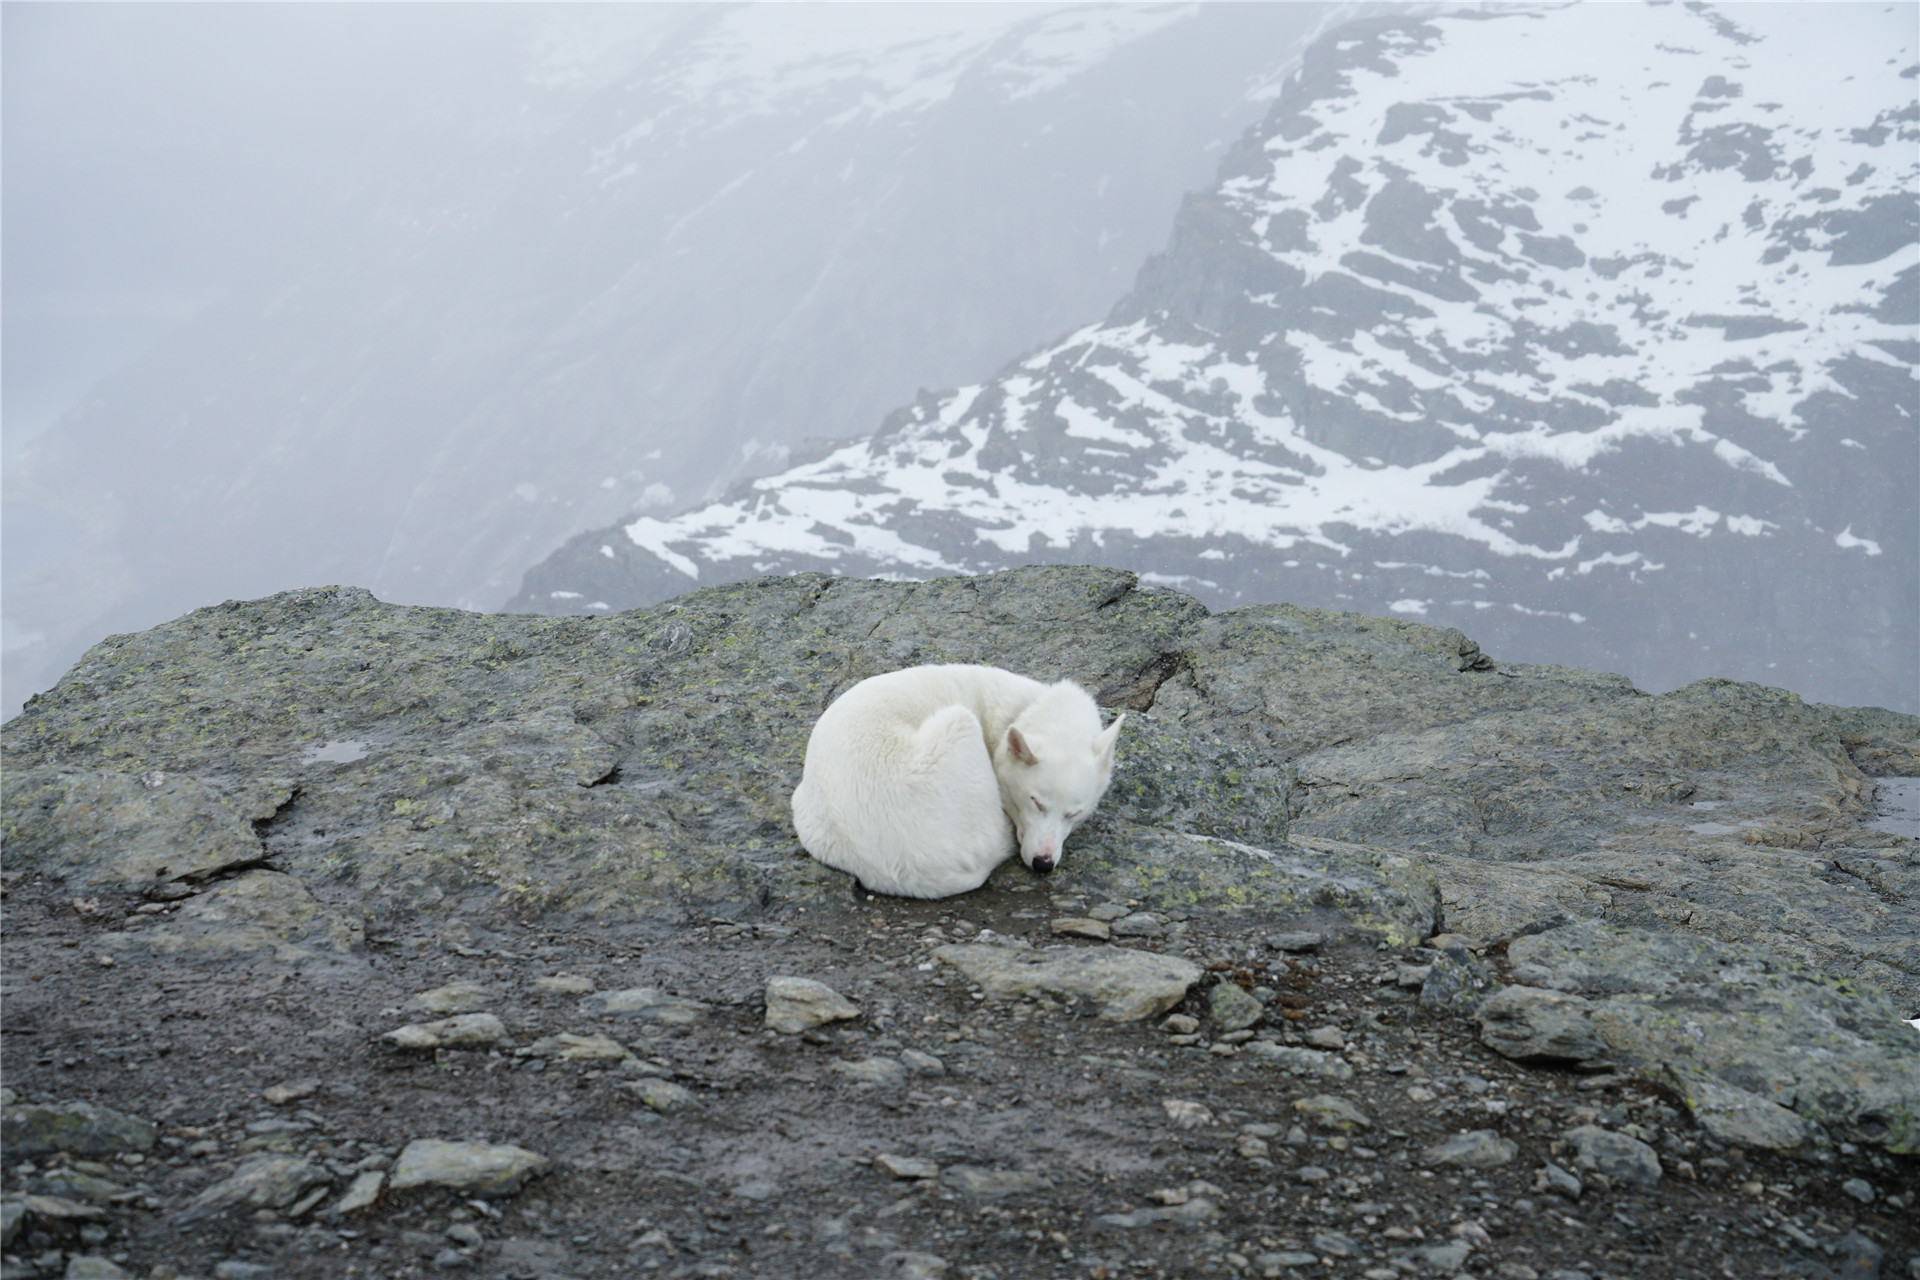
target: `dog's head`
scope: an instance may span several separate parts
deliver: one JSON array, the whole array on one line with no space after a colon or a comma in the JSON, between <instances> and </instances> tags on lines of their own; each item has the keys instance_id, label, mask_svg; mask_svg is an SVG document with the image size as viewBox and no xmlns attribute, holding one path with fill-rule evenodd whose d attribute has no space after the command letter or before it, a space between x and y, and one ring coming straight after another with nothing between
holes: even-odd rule
<instances>
[{"instance_id":1,"label":"dog's head","mask_svg":"<svg viewBox=\"0 0 1920 1280\"><path fill-rule=\"evenodd\" d=\"M1071 681L1061 681L1021 713L995 748L996 768L1004 806L1018 832L1020 857L1029 868L1044 875L1060 864L1066 837L1095 808L1111 781L1117 736L1125 714L1102 730L1097 706L1086 692Z\"/></svg>"}]
</instances>

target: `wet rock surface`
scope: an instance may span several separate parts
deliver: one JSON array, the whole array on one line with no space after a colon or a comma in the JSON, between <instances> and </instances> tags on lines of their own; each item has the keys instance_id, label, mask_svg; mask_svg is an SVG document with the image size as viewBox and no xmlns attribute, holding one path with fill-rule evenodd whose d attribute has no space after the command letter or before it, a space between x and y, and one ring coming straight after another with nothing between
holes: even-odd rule
<instances>
[{"instance_id":1,"label":"wet rock surface","mask_svg":"<svg viewBox=\"0 0 1920 1280\"><path fill-rule=\"evenodd\" d=\"M1899 760L1908 719L1841 715L1745 685L1646 698L1586 672L1459 670L1451 632L1282 608L1208 618L1187 600L1099 571L1046 570L922 586L818 580L746 584L598 623L395 609L343 590L224 608L109 643L5 730L5 1198L8 1274L62 1275L70 1259L103 1258L131 1273L524 1276L941 1274L956 1277L1335 1273L1662 1276L1827 1274L1874 1250L1892 1275L1918 1250L1912 1136L1911 972L1901 951L1913 841L1866 827L1859 760ZM863 897L798 852L784 810L813 714L846 682L885 667L952 657L1075 676L1133 709L1113 794L1046 880L1009 865L976 894L934 903ZM23 1153L14 1114L76 1101L148 1124L149 1145ZM517 1150L550 1164L481 1190L414 1176L425 1143ZM856 1013L784 1033L768 1027L777 977L823 983ZM1650 759L1726 795L1707 834L1699 811L1616 784ZM1558 1023L1512 1018L1513 1042L1607 1054L1499 1053L1482 1035L1500 1000L1572 1012ZM1402 754L1399 775L1329 791L1326 757L1361 745ZM509 1038L406 1048L382 1039L397 1027L487 1017ZM1174 983L1165 991L1031 978L1139 968ZM1459 749L1459 734L1492 715L1522 744ZM1485 807L1498 800L1533 824L1530 852ZM1498 758L1508 773L1469 808L1475 772ZM129 847L165 850L126 874ZM1673 878L1642 875L1659 846ZM1456 754L1423 755L1439 728Z\"/></svg>"}]
</instances>

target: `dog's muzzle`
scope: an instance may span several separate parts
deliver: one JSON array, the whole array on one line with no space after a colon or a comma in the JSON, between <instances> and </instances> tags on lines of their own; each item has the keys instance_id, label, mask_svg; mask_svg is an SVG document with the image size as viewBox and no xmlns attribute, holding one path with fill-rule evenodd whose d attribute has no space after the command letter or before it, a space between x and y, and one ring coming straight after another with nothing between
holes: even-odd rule
<instances>
[{"instance_id":1,"label":"dog's muzzle","mask_svg":"<svg viewBox=\"0 0 1920 1280\"><path fill-rule=\"evenodd\" d=\"M1051 873L1056 866L1054 859L1037 857L1029 864L1032 871L1037 874L1044 875Z\"/></svg>"}]
</instances>

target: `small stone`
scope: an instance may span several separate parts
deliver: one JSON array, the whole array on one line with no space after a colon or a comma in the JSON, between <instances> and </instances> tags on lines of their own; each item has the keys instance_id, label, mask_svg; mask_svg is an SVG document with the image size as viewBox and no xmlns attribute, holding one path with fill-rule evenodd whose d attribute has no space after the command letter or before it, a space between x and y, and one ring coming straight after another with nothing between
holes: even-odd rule
<instances>
[{"instance_id":1,"label":"small stone","mask_svg":"<svg viewBox=\"0 0 1920 1280\"><path fill-rule=\"evenodd\" d=\"M1333 1231L1323 1231L1314 1233L1309 1242L1313 1249L1324 1255L1340 1258L1352 1257L1361 1247L1350 1237L1342 1233Z\"/></svg>"},{"instance_id":2,"label":"small stone","mask_svg":"<svg viewBox=\"0 0 1920 1280\"><path fill-rule=\"evenodd\" d=\"M1589 1125L1570 1130L1565 1137L1579 1152L1573 1166L1581 1173L1598 1173L1613 1183L1625 1183L1649 1189L1658 1183L1662 1170L1657 1154L1651 1146L1628 1135Z\"/></svg>"},{"instance_id":3,"label":"small stone","mask_svg":"<svg viewBox=\"0 0 1920 1280\"><path fill-rule=\"evenodd\" d=\"M1312 1165L1306 1165L1295 1169L1293 1175L1296 1180L1310 1185L1324 1183L1332 1177L1331 1173L1323 1167Z\"/></svg>"},{"instance_id":4,"label":"small stone","mask_svg":"<svg viewBox=\"0 0 1920 1280\"><path fill-rule=\"evenodd\" d=\"M1213 987L1209 997L1209 1015L1217 1027L1226 1032L1235 1032L1255 1026L1264 1016L1265 1010L1259 1000L1234 982L1220 982Z\"/></svg>"},{"instance_id":5,"label":"small stone","mask_svg":"<svg viewBox=\"0 0 1920 1280\"><path fill-rule=\"evenodd\" d=\"M944 945L934 953L936 960L957 967L993 997L1012 998L1043 993L1094 999L1100 1003L1099 1017L1108 1021L1130 1021L1153 1017L1177 1004L1201 975L1201 968L1184 958L1122 948L1056 948L1043 951L988 944Z\"/></svg>"},{"instance_id":6,"label":"small stone","mask_svg":"<svg viewBox=\"0 0 1920 1280\"><path fill-rule=\"evenodd\" d=\"M129 1273L107 1258L93 1255L71 1257L64 1273L65 1280L130 1280Z\"/></svg>"},{"instance_id":7,"label":"small stone","mask_svg":"<svg viewBox=\"0 0 1920 1280\"><path fill-rule=\"evenodd\" d=\"M310 1079L271 1086L262 1091L262 1097L271 1104L281 1106L313 1095L320 1088L317 1080Z\"/></svg>"},{"instance_id":8,"label":"small stone","mask_svg":"<svg viewBox=\"0 0 1920 1280\"><path fill-rule=\"evenodd\" d=\"M1485 948L1481 940L1470 935L1451 933L1435 934L1426 940L1426 945L1434 950L1443 951L1453 948L1458 948L1477 954Z\"/></svg>"},{"instance_id":9,"label":"small stone","mask_svg":"<svg viewBox=\"0 0 1920 1280\"><path fill-rule=\"evenodd\" d=\"M1162 1105L1169 1119L1181 1129L1190 1129L1210 1125L1214 1122L1214 1116L1208 1108L1196 1101L1169 1098L1162 1100Z\"/></svg>"},{"instance_id":10,"label":"small stone","mask_svg":"<svg viewBox=\"0 0 1920 1280\"><path fill-rule=\"evenodd\" d=\"M595 983L586 977L560 974L536 978L532 984L534 989L543 993L561 995L589 995L595 991Z\"/></svg>"},{"instance_id":11,"label":"small stone","mask_svg":"<svg viewBox=\"0 0 1920 1280\"><path fill-rule=\"evenodd\" d=\"M462 1222L451 1225L445 1233L447 1237L461 1247L477 1249L484 1245L484 1237L478 1228L471 1223Z\"/></svg>"},{"instance_id":12,"label":"small stone","mask_svg":"<svg viewBox=\"0 0 1920 1280\"><path fill-rule=\"evenodd\" d=\"M668 1113L686 1110L697 1105L697 1097L688 1089L678 1084L662 1079L646 1079L628 1086L641 1102L655 1111Z\"/></svg>"},{"instance_id":13,"label":"small stone","mask_svg":"<svg viewBox=\"0 0 1920 1280\"><path fill-rule=\"evenodd\" d=\"M1306 1034L1305 1038L1308 1044L1320 1049L1333 1050L1341 1050L1345 1048L1344 1034L1338 1026L1328 1025L1313 1029Z\"/></svg>"},{"instance_id":14,"label":"small stone","mask_svg":"<svg viewBox=\"0 0 1920 1280\"><path fill-rule=\"evenodd\" d=\"M442 1186L479 1198L493 1198L514 1193L528 1179L550 1170L552 1161L536 1153L514 1145L420 1139L409 1143L394 1166L389 1188L396 1192L422 1186Z\"/></svg>"},{"instance_id":15,"label":"small stone","mask_svg":"<svg viewBox=\"0 0 1920 1280\"><path fill-rule=\"evenodd\" d=\"M1431 965L1414 965L1402 963L1395 968L1395 985L1403 989L1417 989L1423 986L1431 972Z\"/></svg>"},{"instance_id":16,"label":"small stone","mask_svg":"<svg viewBox=\"0 0 1920 1280\"><path fill-rule=\"evenodd\" d=\"M1477 1010L1482 1043L1508 1058L1529 1062L1567 1062L1583 1064L1590 1069L1604 1064L1610 1050L1591 1021L1592 1002L1580 996L1538 987L1512 986L1494 992Z\"/></svg>"},{"instance_id":17,"label":"small stone","mask_svg":"<svg viewBox=\"0 0 1920 1280\"><path fill-rule=\"evenodd\" d=\"M1162 936L1165 932L1164 923L1159 917L1149 913L1133 913L1111 922L1110 927L1112 935L1116 937L1137 937L1154 938Z\"/></svg>"},{"instance_id":18,"label":"small stone","mask_svg":"<svg viewBox=\"0 0 1920 1280\"><path fill-rule=\"evenodd\" d=\"M1476 1169L1492 1168L1507 1164L1514 1159L1518 1151L1517 1144L1492 1130L1475 1130L1454 1135L1427 1149L1426 1156L1429 1163Z\"/></svg>"},{"instance_id":19,"label":"small stone","mask_svg":"<svg viewBox=\"0 0 1920 1280\"><path fill-rule=\"evenodd\" d=\"M1584 1189L1583 1183L1579 1177L1554 1162L1549 1161L1544 1164L1538 1180L1541 1184L1537 1189L1549 1191L1575 1201L1579 1200Z\"/></svg>"},{"instance_id":20,"label":"small stone","mask_svg":"<svg viewBox=\"0 0 1920 1280\"><path fill-rule=\"evenodd\" d=\"M946 1066L942 1059L930 1054L909 1048L901 1051L899 1055L900 1062L911 1074L921 1076L940 1076L946 1074Z\"/></svg>"},{"instance_id":21,"label":"small stone","mask_svg":"<svg viewBox=\"0 0 1920 1280\"><path fill-rule=\"evenodd\" d=\"M582 1012L603 1016L627 1018L670 1026L690 1026L703 1017L708 1007L704 1002L666 995L655 988L631 988L618 991L597 993L582 1000L580 1006Z\"/></svg>"},{"instance_id":22,"label":"small stone","mask_svg":"<svg viewBox=\"0 0 1920 1280\"><path fill-rule=\"evenodd\" d=\"M188 1225L235 1208L286 1208L311 1188L331 1180L326 1170L301 1158L287 1155L265 1155L251 1158L243 1163L227 1178L201 1191L173 1221L176 1226Z\"/></svg>"},{"instance_id":23,"label":"small stone","mask_svg":"<svg viewBox=\"0 0 1920 1280\"><path fill-rule=\"evenodd\" d=\"M1087 917L1059 917L1051 921L1051 931L1057 935L1076 936L1099 940L1107 940L1113 932L1107 922Z\"/></svg>"},{"instance_id":24,"label":"small stone","mask_svg":"<svg viewBox=\"0 0 1920 1280\"><path fill-rule=\"evenodd\" d=\"M1278 1275L1282 1270L1316 1266L1320 1260L1316 1254L1295 1250L1264 1253L1257 1255L1252 1260L1255 1266L1261 1269L1262 1274L1268 1276Z\"/></svg>"},{"instance_id":25,"label":"small stone","mask_svg":"<svg viewBox=\"0 0 1920 1280\"><path fill-rule=\"evenodd\" d=\"M473 1258L468 1254L457 1249L449 1248L438 1251L433 1258L433 1265L440 1270L464 1269L473 1265Z\"/></svg>"},{"instance_id":26,"label":"small stone","mask_svg":"<svg viewBox=\"0 0 1920 1280\"><path fill-rule=\"evenodd\" d=\"M1283 1045L1269 1041L1256 1041L1245 1046L1246 1053L1292 1074L1345 1082L1354 1078L1354 1069L1350 1064L1336 1054L1295 1046Z\"/></svg>"},{"instance_id":27,"label":"small stone","mask_svg":"<svg viewBox=\"0 0 1920 1280\"><path fill-rule=\"evenodd\" d=\"M87 1158L131 1151L144 1153L153 1149L157 1134L155 1126L139 1117L83 1101L72 1101L55 1105L28 1104L9 1107L0 1118L0 1145L11 1162L62 1152Z\"/></svg>"},{"instance_id":28,"label":"small stone","mask_svg":"<svg viewBox=\"0 0 1920 1280\"><path fill-rule=\"evenodd\" d=\"M1855 1177L1842 1182L1841 1187L1842 1192L1864 1205L1872 1203L1876 1195L1874 1187L1863 1179Z\"/></svg>"},{"instance_id":29,"label":"small stone","mask_svg":"<svg viewBox=\"0 0 1920 1280\"><path fill-rule=\"evenodd\" d=\"M235 1259L229 1259L216 1264L213 1271L214 1280L272 1280L274 1273L273 1268L264 1264L252 1263Z\"/></svg>"},{"instance_id":30,"label":"small stone","mask_svg":"<svg viewBox=\"0 0 1920 1280\"><path fill-rule=\"evenodd\" d=\"M1472 1252L1472 1246L1464 1241L1457 1241L1449 1244L1423 1247L1410 1251L1413 1257L1419 1259L1432 1274L1443 1276L1454 1276L1463 1270Z\"/></svg>"},{"instance_id":31,"label":"small stone","mask_svg":"<svg viewBox=\"0 0 1920 1280\"><path fill-rule=\"evenodd\" d=\"M602 1035L581 1035L570 1033L560 1033L554 1036L544 1038L518 1051L518 1055L563 1060L594 1061L620 1061L632 1056L626 1047L609 1037Z\"/></svg>"},{"instance_id":32,"label":"small stone","mask_svg":"<svg viewBox=\"0 0 1920 1280\"><path fill-rule=\"evenodd\" d=\"M79 1199L95 1203L106 1203L127 1190L124 1186L109 1180L74 1170L56 1168L45 1175L43 1180L46 1191L56 1196Z\"/></svg>"},{"instance_id":33,"label":"small stone","mask_svg":"<svg viewBox=\"0 0 1920 1280\"><path fill-rule=\"evenodd\" d=\"M1267 1141L1257 1136L1243 1133L1236 1138L1235 1147L1237 1154L1246 1159L1267 1158L1270 1152L1270 1147Z\"/></svg>"},{"instance_id":34,"label":"small stone","mask_svg":"<svg viewBox=\"0 0 1920 1280\"><path fill-rule=\"evenodd\" d=\"M377 1170L368 1170L357 1174L342 1197L328 1211L328 1216L339 1216L371 1206L377 1201L385 1181L385 1174Z\"/></svg>"},{"instance_id":35,"label":"small stone","mask_svg":"<svg viewBox=\"0 0 1920 1280\"><path fill-rule=\"evenodd\" d=\"M1344 1130L1371 1127L1371 1120L1350 1101L1333 1095L1318 1095L1309 1098L1296 1100L1292 1108L1303 1117L1323 1127Z\"/></svg>"},{"instance_id":36,"label":"small stone","mask_svg":"<svg viewBox=\"0 0 1920 1280\"><path fill-rule=\"evenodd\" d=\"M1325 941L1324 935L1316 932L1288 932L1269 935L1265 940L1267 946L1273 949L1290 953L1306 953L1318 951Z\"/></svg>"},{"instance_id":37,"label":"small stone","mask_svg":"<svg viewBox=\"0 0 1920 1280\"><path fill-rule=\"evenodd\" d=\"M1087 913L1089 918L1102 922L1111 922L1131 914L1131 909L1122 905L1109 903L1096 906Z\"/></svg>"},{"instance_id":38,"label":"small stone","mask_svg":"<svg viewBox=\"0 0 1920 1280\"><path fill-rule=\"evenodd\" d=\"M1793 1112L1767 1099L1710 1078L1695 1078L1683 1081L1686 1100L1702 1128L1718 1141L1733 1146L1784 1151L1794 1151L1806 1142L1809 1133L1806 1123Z\"/></svg>"},{"instance_id":39,"label":"small stone","mask_svg":"<svg viewBox=\"0 0 1920 1280\"><path fill-rule=\"evenodd\" d=\"M735 1186L732 1193L735 1197L755 1202L761 1202L771 1199L780 1194L780 1188L777 1183L766 1179L750 1179Z\"/></svg>"},{"instance_id":40,"label":"small stone","mask_svg":"<svg viewBox=\"0 0 1920 1280\"><path fill-rule=\"evenodd\" d=\"M1047 1179L1036 1174L1020 1171L991 1170L965 1165L957 1165L947 1168L941 1175L942 1184L959 1193L978 1198L998 1198L1006 1195L1031 1193L1046 1190L1050 1185Z\"/></svg>"},{"instance_id":41,"label":"small stone","mask_svg":"<svg viewBox=\"0 0 1920 1280\"><path fill-rule=\"evenodd\" d=\"M880 1260L880 1275L887 1277L896 1277L900 1280L940 1280L948 1274L949 1264L945 1259L935 1255L916 1252L894 1252L883 1255Z\"/></svg>"},{"instance_id":42,"label":"small stone","mask_svg":"<svg viewBox=\"0 0 1920 1280\"><path fill-rule=\"evenodd\" d=\"M1165 1018L1161 1024L1163 1030L1175 1035L1191 1035L1198 1031L1200 1024L1199 1019L1186 1014L1175 1014Z\"/></svg>"},{"instance_id":43,"label":"small stone","mask_svg":"<svg viewBox=\"0 0 1920 1280\"><path fill-rule=\"evenodd\" d=\"M506 1028L496 1015L489 1013L471 1013L429 1023L409 1024L384 1034L382 1039L395 1047L408 1050L430 1050L444 1048L478 1048L495 1046L507 1042L509 1038Z\"/></svg>"},{"instance_id":44,"label":"small stone","mask_svg":"<svg viewBox=\"0 0 1920 1280\"><path fill-rule=\"evenodd\" d=\"M940 1168L935 1162L921 1158L889 1154L882 1154L874 1158L873 1167L893 1178L900 1180L912 1180L931 1179L939 1176Z\"/></svg>"},{"instance_id":45,"label":"small stone","mask_svg":"<svg viewBox=\"0 0 1920 1280\"><path fill-rule=\"evenodd\" d=\"M482 984L470 981L461 981L419 993L409 998L404 1007L410 1010L443 1015L466 1014L484 1009L494 1000L493 993Z\"/></svg>"},{"instance_id":46,"label":"small stone","mask_svg":"<svg viewBox=\"0 0 1920 1280\"><path fill-rule=\"evenodd\" d=\"M870 1057L854 1061L837 1061L830 1064L831 1068L856 1083L886 1087L901 1087L907 1082L907 1071L900 1061L887 1057Z\"/></svg>"},{"instance_id":47,"label":"small stone","mask_svg":"<svg viewBox=\"0 0 1920 1280\"><path fill-rule=\"evenodd\" d=\"M778 1032L796 1034L832 1022L860 1017L860 1009L826 984L810 979L777 975L767 981L765 997L766 1005L765 1026Z\"/></svg>"},{"instance_id":48,"label":"small stone","mask_svg":"<svg viewBox=\"0 0 1920 1280\"><path fill-rule=\"evenodd\" d=\"M1442 952L1432 966L1418 996L1418 1005L1423 1010L1472 1016L1487 997L1501 988L1485 965L1466 949L1456 946Z\"/></svg>"}]
</instances>

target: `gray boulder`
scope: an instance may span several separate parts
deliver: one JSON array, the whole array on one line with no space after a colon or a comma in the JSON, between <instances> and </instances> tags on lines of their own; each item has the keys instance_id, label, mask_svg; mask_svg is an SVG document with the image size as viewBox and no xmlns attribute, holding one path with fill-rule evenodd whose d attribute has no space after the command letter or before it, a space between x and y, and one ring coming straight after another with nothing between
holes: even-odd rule
<instances>
[{"instance_id":1,"label":"gray boulder","mask_svg":"<svg viewBox=\"0 0 1920 1280\"><path fill-rule=\"evenodd\" d=\"M1626 1185L1648 1188L1658 1184L1663 1171L1656 1152L1650 1145L1629 1135L1590 1125L1571 1129L1564 1137L1577 1153L1573 1168L1583 1174L1598 1173L1615 1185Z\"/></svg>"},{"instance_id":2,"label":"gray boulder","mask_svg":"<svg viewBox=\"0 0 1920 1280\"><path fill-rule=\"evenodd\" d=\"M1590 1020L1592 1002L1582 997L1535 987L1513 986L1502 989L1482 1003L1476 1012L1482 1029L1481 1041L1504 1056L1522 1061L1571 1063L1594 1068L1604 1065L1609 1049Z\"/></svg>"},{"instance_id":3,"label":"gray boulder","mask_svg":"<svg viewBox=\"0 0 1920 1280\"><path fill-rule=\"evenodd\" d=\"M0 1142L10 1160L32 1159L58 1152L86 1158L129 1152L149 1152L155 1144L157 1132L153 1123L125 1113L82 1100L53 1105L24 1104L7 1107L0 1115Z\"/></svg>"},{"instance_id":4,"label":"gray boulder","mask_svg":"<svg viewBox=\"0 0 1920 1280\"><path fill-rule=\"evenodd\" d=\"M1151 1017L1176 1005L1203 973L1200 967L1182 957L1119 949L1053 948L1043 951L992 944L960 944L941 947L934 952L935 959L958 969L994 997L1017 997L1044 993L1095 1000L1102 1020L1133 1021Z\"/></svg>"}]
</instances>

